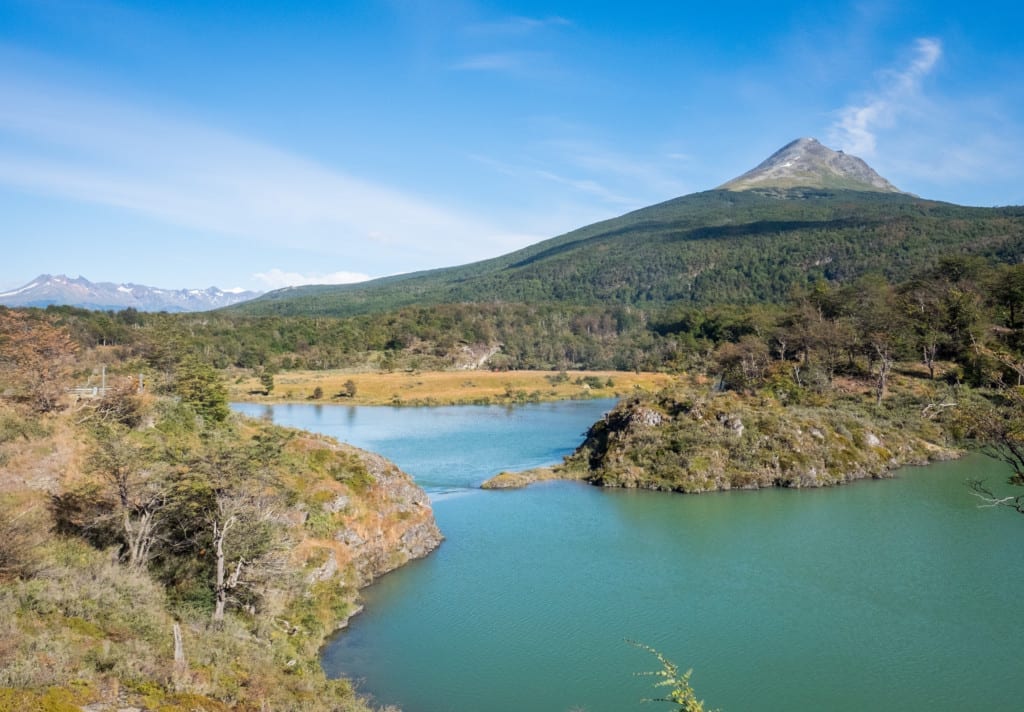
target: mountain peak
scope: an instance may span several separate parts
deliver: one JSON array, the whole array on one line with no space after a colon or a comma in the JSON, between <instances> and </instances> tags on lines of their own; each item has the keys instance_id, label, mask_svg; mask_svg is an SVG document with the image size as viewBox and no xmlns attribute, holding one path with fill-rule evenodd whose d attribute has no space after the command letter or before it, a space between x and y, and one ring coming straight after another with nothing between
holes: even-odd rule
<instances>
[{"instance_id":1,"label":"mountain peak","mask_svg":"<svg viewBox=\"0 0 1024 712\"><path fill-rule=\"evenodd\" d=\"M902 192L877 173L860 158L830 149L814 138L806 137L794 140L777 151L753 169L718 187L722 190L738 191L767 188L789 188L804 187L898 193Z\"/></svg>"},{"instance_id":2,"label":"mountain peak","mask_svg":"<svg viewBox=\"0 0 1024 712\"><path fill-rule=\"evenodd\" d=\"M237 290L223 290L213 287L206 289L163 289L130 283L115 284L106 282L93 283L84 277L70 278L63 274L55 275L43 274L20 288L0 293L0 305L12 307L45 307L49 305L67 305L96 310L116 310L132 308L142 311L203 311L227 306L259 296L256 292Z\"/></svg>"}]
</instances>

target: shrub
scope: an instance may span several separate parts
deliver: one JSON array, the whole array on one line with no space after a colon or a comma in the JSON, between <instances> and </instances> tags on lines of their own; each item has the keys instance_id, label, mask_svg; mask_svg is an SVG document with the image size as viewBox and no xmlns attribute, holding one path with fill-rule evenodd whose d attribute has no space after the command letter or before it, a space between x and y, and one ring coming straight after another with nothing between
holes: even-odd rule
<instances>
[{"instance_id":1,"label":"shrub","mask_svg":"<svg viewBox=\"0 0 1024 712\"><path fill-rule=\"evenodd\" d=\"M174 383L174 390L183 402L191 406L199 416L212 423L224 422L230 414L226 389L217 372L210 366L193 357L183 360L178 366Z\"/></svg>"},{"instance_id":2,"label":"shrub","mask_svg":"<svg viewBox=\"0 0 1024 712\"><path fill-rule=\"evenodd\" d=\"M108 390L96 404L95 409L97 415L102 422L119 424L129 428L136 428L141 424L144 413L144 404L134 379L125 379Z\"/></svg>"},{"instance_id":3,"label":"shrub","mask_svg":"<svg viewBox=\"0 0 1024 712\"><path fill-rule=\"evenodd\" d=\"M18 508L12 502L0 501L0 581L31 577L40 565L40 560L36 550L42 539L42 532L46 528L35 511L31 509Z\"/></svg>"},{"instance_id":4,"label":"shrub","mask_svg":"<svg viewBox=\"0 0 1024 712\"><path fill-rule=\"evenodd\" d=\"M2 409L0 413L0 445L22 439L28 440L48 434L47 430L38 418L24 418L12 410Z\"/></svg>"}]
</instances>

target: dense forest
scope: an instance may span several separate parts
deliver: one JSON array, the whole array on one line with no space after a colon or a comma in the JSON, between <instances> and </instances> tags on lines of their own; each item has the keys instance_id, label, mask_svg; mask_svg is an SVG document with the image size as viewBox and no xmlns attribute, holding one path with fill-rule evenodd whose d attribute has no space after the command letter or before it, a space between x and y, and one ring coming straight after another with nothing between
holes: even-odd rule
<instances>
[{"instance_id":1,"label":"dense forest","mask_svg":"<svg viewBox=\"0 0 1024 712\"><path fill-rule=\"evenodd\" d=\"M775 486L800 487L830 485L862 477L879 477L900 466L952 456L949 447L975 447L1010 466L1010 484L1024 484L1024 265L990 265L975 257L945 257L936 266L896 285L870 274L837 288L821 284L796 296L778 311L754 313L690 361L691 375L659 393L634 395L595 425L568 464L569 473L596 484L697 492L705 490ZM996 496L988 483L974 482L971 487L984 501L1024 511L1021 496ZM665 331L690 335L693 329L684 317Z\"/></svg>"},{"instance_id":2,"label":"dense forest","mask_svg":"<svg viewBox=\"0 0 1024 712\"><path fill-rule=\"evenodd\" d=\"M876 272L840 284L821 280L806 288L793 288L785 301L743 307L728 305L699 307L684 303L646 309L625 305L583 307L553 302L534 304L466 303L408 307L393 312L352 317L254 317L225 312L184 315L152 314L133 311L95 312L51 306L37 316L65 328L80 348L107 347L123 362L136 359L147 367L166 372L185 352L218 369L288 370L356 367L441 369L452 366L464 345L500 346L486 366L497 369L591 369L709 371L719 366L724 383L741 387L758 378L770 359L792 363L791 376L798 386L826 382L859 354L870 364L919 359L934 377L936 362L957 362L956 378L977 384L984 379L977 353L980 345L1019 353L1024 306L1024 266L960 255L937 258L934 266L892 283Z\"/></svg>"}]
</instances>

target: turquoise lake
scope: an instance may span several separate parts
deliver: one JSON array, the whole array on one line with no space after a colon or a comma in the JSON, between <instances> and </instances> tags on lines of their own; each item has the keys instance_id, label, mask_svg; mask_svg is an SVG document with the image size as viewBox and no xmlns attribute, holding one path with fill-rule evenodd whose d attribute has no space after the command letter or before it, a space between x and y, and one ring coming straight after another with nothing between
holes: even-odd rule
<instances>
[{"instance_id":1,"label":"turquoise lake","mask_svg":"<svg viewBox=\"0 0 1024 712\"><path fill-rule=\"evenodd\" d=\"M512 409L487 406L424 408L235 405L244 413L327 434L388 456L427 488L446 541L429 557L388 575L364 591L366 609L324 649L323 664L329 674L350 677L378 704L396 704L408 712L615 711L669 708L640 699L658 695L650 680L632 673L658 668L652 656L625 643L628 638L653 646L693 673L692 684L709 706L727 712L1020 710L1024 651L1016 625L1017 597L1024 589L1024 516L978 507L963 482L979 476L998 486L1006 471L981 456L897 472L897 478L819 490L773 490L692 496L607 490L574 483L543 483L519 491L487 492L475 488L497 471L557 462L580 442L582 432L613 403L594 401L530 405Z\"/></svg>"}]
</instances>

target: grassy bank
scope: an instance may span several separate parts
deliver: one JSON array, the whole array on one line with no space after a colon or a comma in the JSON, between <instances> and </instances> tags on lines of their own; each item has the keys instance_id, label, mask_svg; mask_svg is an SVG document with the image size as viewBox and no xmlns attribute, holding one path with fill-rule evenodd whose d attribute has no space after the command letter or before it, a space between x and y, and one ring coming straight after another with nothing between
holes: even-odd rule
<instances>
[{"instance_id":1,"label":"grassy bank","mask_svg":"<svg viewBox=\"0 0 1024 712\"><path fill-rule=\"evenodd\" d=\"M657 391L669 384L672 377L662 373L605 371L518 371L496 372L488 371L360 372L334 370L330 371L290 371L273 376L273 387L268 394L260 379L248 372L229 381L229 398L234 401L270 403L279 402L320 402L353 405L432 405L499 404L597 398L623 397L641 391Z\"/></svg>"}]
</instances>

